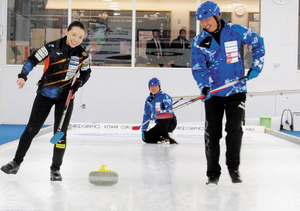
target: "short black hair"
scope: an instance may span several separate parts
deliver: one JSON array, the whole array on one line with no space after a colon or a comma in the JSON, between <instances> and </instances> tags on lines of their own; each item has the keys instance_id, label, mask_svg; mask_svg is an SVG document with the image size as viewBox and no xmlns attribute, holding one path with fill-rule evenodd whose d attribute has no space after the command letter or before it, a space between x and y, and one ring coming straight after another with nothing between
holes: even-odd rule
<instances>
[{"instance_id":1,"label":"short black hair","mask_svg":"<svg viewBox=\"0 0 300 211\"><path fill-rule=\"evenodd\" d=\"M161 32L157 29L153 29L152 32Z\"/></svg>"},{"instance_id":2,"label":"short black hair","mask_svg":"<svg viewBox=\"0 0 300 211\"><path fill-rule=\"evenodd\" d=\"M179 33L180 35L182 31L186 32L186 30L184 29L180 29Z\"/></svg>"},{"instance_id":3,"label":"short black hair","mask_svg":"<svg viewBox=\"0 0 300 211\"><path fill-rule=\"evenodd\" d=\"M68 26L67 31L69 31L73 28L71 27L78 27L82 29L86 32L86 30L85 26L82 22L78 21L75 21L73 22Z\"/></svg>"}]
</instances>

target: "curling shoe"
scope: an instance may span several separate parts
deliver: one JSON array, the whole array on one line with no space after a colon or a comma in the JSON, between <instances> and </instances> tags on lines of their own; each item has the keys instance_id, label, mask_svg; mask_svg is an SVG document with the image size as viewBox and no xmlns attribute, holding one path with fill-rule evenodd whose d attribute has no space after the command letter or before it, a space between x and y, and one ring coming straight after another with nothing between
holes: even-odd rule
<instances>
[{"instance_id":1,"label":"curling shoe","mask_svg":"<svg viewBox=\"0 0 300 211\"><path fill-rule=\"evenodd\" d=\"M169 137L167 138L161 137L161 143L163 140L163 143L174 144L178 144L173 138Z\"/></svg>"},{"instance_id":2,"label":"curling shoe","mask_svg":"<svg viewBox=\"0 0 300 211\"><path fill-rule=\"evenodd\" d=\"M60 172L58 171L60 170L52 170L50 174L50 180L53 181L62 181L62 177Z\"/></svg>"},{"instance_id":3,"label":"curling shoe","mask_svg":"<svg viewBox=\"0 0 300 211\"><path fill-rule=\"evenodd\" d=\"M217 176L212 176L208 177L208 182L207 180L206 185L213 184L217 185L219 181L219 177Z\"/></svg>"},{"instance_id":4,"label":"curling shoe","mask_svg":"<svg viewBox=\"0 0 300 211\"><path fill-rule=\"evenodd\" d=\"M178 144L174 139L170 138L169 139L169 143L172 144Z\"/></svg>"},{"instance_id":5,"label":"curling shoe","mask_svg":"<svg viewBox=\"0 0 300 211\"><path fill-rule=\"evenodd\" d=\"M238 170L230 170L229 173L233 184L234 183L241 183L242 181L240 178L240 176Z\"/></svg>"},{"instance_id":6,"label":"curling shoe","mask_svg":"<svg viewBox=\"0 0 300 211\"><path fill-rule=\"evenodd\" d=\"M18 172L20 165L14 161L12 161L8 163L7 164L2 166L1 169L1 170L7 174L16 174Z\"/></svg>"},{"instance_id":7,"label":"curling shoe","mask_svg":"<svg viewBox=\"0 0 300 211\"><path fill-rule=\"evenodd\" d=\"M157 141L157 144L162 144L166 143L166 141L164 137L160 136L159 141Z\"/></svg>"}]
</instances>

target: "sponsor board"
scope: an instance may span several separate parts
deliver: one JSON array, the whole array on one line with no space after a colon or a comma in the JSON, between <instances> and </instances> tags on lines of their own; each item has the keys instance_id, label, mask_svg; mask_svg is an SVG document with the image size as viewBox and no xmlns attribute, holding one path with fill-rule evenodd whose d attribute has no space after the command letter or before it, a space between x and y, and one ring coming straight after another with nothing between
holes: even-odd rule
<instances>
[{"instance_id":1,"label":"sponsor board","mask_svg":"<svg viewBox=\"0 0 300 211\"><path fill-rule=\"evenodd\" d=\"M106 123L108 124L102 123L72 123L69 125L69 129L93 130L103 130L126 131L130 131L135 132L140 130L132 130L132 127L138 125L128 124L114 124ZM204 122L202 125L201 123L196 125L194 124L178 124L174 132L182 133L187 132L192 132L196 133L205 131L205 129ZM265 132L265 127L263 126L244 126L242 127L244 132L248 132L257 133ZM150 124L149 128L153 127L155 125L151 124Z\"/></svg>"},{"instance_id":2,"label":"sponsor board","mask_svg":"<svg viewBox=\"0 0 300 211\"><path fill-rule=\"evenodd\" d=\"M69 125L69 129L90 129L107 130L132 130L132 127L135 125L123 124L112 124L94 123L72 123Z\"/></svg>"},{"instance_id":3,"label":"sponsor board","mask_svg":"<svg viewBox=\"0 0 300 211\"><path fill-rule=\"evenodd\" d=\"M265 126L242 126L243 130L246 134L248 132L257 133L265 133Z\"/></svg>"}]
</instances>

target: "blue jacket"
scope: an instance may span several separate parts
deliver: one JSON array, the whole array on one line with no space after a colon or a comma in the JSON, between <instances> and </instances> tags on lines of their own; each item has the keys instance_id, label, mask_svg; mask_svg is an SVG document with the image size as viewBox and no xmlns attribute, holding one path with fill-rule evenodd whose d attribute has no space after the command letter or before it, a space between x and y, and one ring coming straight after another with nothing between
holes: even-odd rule
<instances>
[{"instance_id":1,"label":"blue jacket","mask_svg":"<svg viewBox=\"0 0 300 211\"><path fill-rule=\"evenodd\" d=\"M143 123L144 123L151 118L157 123L157 119L155 116L155 114L169 111L170 110L173 108L173 99L167 94L160 90L157 94L154 95L150 94L146 99L144 108ZM141 130L143 131L147 130L148 126L149 126L149 122L144 125L143 125ZM172 114L174 113L172 112L171 112Z\"/></svg>"},{"instance_id":2,"label":"blue jacket","mask_svg":"<svg viewBox=\"0 0 300 211\"><path fill-rule=\"evenodd\" d=\"M197 35L193 40L192 45L191 67L193 76L197 83L197 84L201 91L203 87L208 86L212 90L245 76L244 66L241 53L244 44L252 45L253 63L250 68L259 72L261 72L263 67L265 50L264 45L263 38L259 36L256 32L243 26L235 24L223 22L224 26L221 31L220 40L220 46L211 34L204 30ZM243 81L233 86L227 88L214 94L214 96L219 96L223 97L242 92L247 92L246 81Z\"/></svg>"}]
</instances>

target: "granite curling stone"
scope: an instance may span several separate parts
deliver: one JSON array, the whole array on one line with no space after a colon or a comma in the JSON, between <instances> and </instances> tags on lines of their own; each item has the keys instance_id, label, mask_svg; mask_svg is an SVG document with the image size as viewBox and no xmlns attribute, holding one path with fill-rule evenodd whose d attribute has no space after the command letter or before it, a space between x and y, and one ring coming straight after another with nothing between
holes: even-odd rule
<instances>
[{"instance_id":1,"label":"granite curling stone","mask_svg":"<svg viewBox=\"0 0 300 211\"><path fill-rule=\"evenodd\" d=\"M95 170L91 172L90 171L89 178L89 182L92 184L102 186L108 186L116 184L118 181L118 176L117 172L115 172L111 170L105 170L105 166L107 165L102 165L100 169L101 170Z\"/></svg>"}]
</instances>

